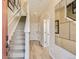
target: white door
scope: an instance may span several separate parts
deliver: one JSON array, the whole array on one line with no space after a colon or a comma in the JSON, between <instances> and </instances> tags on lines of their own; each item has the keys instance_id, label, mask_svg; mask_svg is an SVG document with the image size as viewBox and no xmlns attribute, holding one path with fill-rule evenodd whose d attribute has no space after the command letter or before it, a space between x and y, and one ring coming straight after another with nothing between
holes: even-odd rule
<instances>
[{"instance_id":1,"label":"white door","mask_svg":"<svg viewBox=\"0 0 79 59\"><path fill-rule=\"evenodd\" d=\"M44 21L44 47L47 47L47 27L46 29L47 25L46 23L47 23L45 19Z\"/></svg>"},{"instance_id":2,"label":"white door","mask_svg":"<svg viewBox=\"0 0 79 59\"><path fill-rule=\"evenodd\" d=\"M50 24L50 20L48 19L46 20L44 20L44 47L48 47L49 46L50 34L50 27L49 29Z\"/></svg>"},{"instance_id":3,"label":"white door","mask_svg":"<svg viewBox=\"0 0 79 59\"><path fill-rule=\"evenodd\" d=\"M49 47L49 43L50 37L50 19L47 19L47 28L46 26L47 30L47 34L46 32L47 38L47 47Z\"/></svg>"}]
</instances>

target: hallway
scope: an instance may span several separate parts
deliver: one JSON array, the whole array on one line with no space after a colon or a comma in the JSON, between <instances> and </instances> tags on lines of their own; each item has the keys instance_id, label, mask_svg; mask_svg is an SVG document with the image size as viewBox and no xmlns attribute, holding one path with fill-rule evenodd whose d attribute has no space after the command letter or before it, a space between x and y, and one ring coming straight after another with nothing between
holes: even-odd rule
<instances>
[{"instance_id":1,"label":"hallway","mask_svg":"<svg viewBox=\"0 0 79 59\"><path fill-rule=\"evenodd\" d=\"M7 10L8 16L8 35L7 33L8 38L7 43L6 41L8 47L7 48L6 50L8 50L8 59L75 59L76 53L76 32L75 34L76 30L76 20L71 20L73 19L68 18L68 16L71 17L69 16L75 17L75 9L74 9L74 13L70 12L71 10L72 12L71 8L72 6L68 6L73 4L75 3L75 0L71 1L71 0L41 0L14 0L13 1L16 1L12 4L14 4L14 7L11 3L12 1L13 0L8 1L8 5L10 5L6 7L8 7L8 12ZM71 4L69 3L74 2ZM75 6L74 4L73 6L73 7ZM17 8L16 6L17 4ZM12 7L12 11L11 9ZM27 15L27 19L26 17ZM67 1L69 2L66 2Z\"/></svg>"},{"instance_id":2,"label":"hallway","mask_svg":"<svg viewBox=\"0 0 79 59\"><path fill-rule=\"evenodd\" d=\"M25 50L25 38L24 29L26 17L24 16L23 15L20 19L20 20L15 31L11 41L10 44L10 50L8 54L8 59L24 59L24 56L25 52L24 54Z\"/></svg>"},{"instance_id":3,"label":"hallway","mask_svg":"<svg viewBox=\"0 0 79 59\"><path fill-rule=\"evenodd\" d=\"M41 46L39 42L40 41L34 40L30 40L30 59L51 59L51 58L49 54L48 49Z\"/></svg>"}]
</instances>

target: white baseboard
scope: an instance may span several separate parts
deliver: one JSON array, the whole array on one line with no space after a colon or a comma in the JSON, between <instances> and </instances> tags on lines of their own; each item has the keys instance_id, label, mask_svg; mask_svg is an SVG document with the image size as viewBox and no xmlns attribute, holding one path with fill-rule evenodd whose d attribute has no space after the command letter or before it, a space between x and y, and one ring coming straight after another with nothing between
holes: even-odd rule
<instances>
[{"instance_id":1,"label":"white baseboard","mask_svg":"<svg viewBox=\"0 0 79 59\"><path fill-rule=\"evenodd\" d=\"M29 37L29 33L31 32L25 32L25 58L23 59L29 59L29 51L30 53L29 48L29 40L30 42Z\"/></svg>"}]
</instances>

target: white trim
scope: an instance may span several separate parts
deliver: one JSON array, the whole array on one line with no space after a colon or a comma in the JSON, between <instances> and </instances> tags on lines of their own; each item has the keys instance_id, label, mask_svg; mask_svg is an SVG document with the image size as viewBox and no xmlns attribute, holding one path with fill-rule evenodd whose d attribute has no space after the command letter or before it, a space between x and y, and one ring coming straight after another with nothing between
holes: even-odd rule
<instances>
[{"instance_id":1,"label":"white trim","mask_svg":"<svg viewBox=\"0 0 79 59\"><path fill-rule=\"evenodd\" d=\"M25 59L29 59L29 32L25 32Z\"/></svg>"}]
</instances>

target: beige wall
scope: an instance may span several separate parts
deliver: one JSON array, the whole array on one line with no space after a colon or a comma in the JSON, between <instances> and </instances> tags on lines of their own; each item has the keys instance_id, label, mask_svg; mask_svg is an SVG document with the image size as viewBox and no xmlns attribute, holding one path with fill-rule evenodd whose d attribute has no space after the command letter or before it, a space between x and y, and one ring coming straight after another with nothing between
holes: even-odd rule
<instances>
[{"instance_id":1,"label":"beige wall","mask_svg":"<svg viewBox=\"0 0 79 59\"><path fill-rule=\"evenodd\" d=\"M27 14L27 0L21 0L21 14L22 16L26 16Z\"/></svg>"},{"instance_id":2,"label":"beige wall","mask_svg":"<svg viewBox=\"0 0 79 59\"><path fill-rule=\"evenodd\" d=\"M56 33L56 38L55 41L56 39L56 44L61 47L74 54L76 54L76 41L75 43L76 39L76 23L73 22L75 21L70 21L70 20L65 18L68 16L65 16L65 4L64 7L61 8L60 6L62 5L60 5L62 2L58 4L59 6L58 10L56 7L55 16L56 14L55 20L59 20L59 34L57 34L60 36L57 36L57 35ZM57 12L56 13L56 11L57 11ZM72 29L73 29L73 30L72 31Z\"/></svg>"},{"instance_id":3,"label":"beige wall","mask_svg":"<svg viewBox=\"0 0 79 59\"><path fill-rule=\"evenodd\" d=\"M38 41L43 40L43 19L38 15L32 14L30 17L30 40L40 40Z\"/></svg>"},{"instance_id":4,"label":"beige wall","mask_svg":"<svg viewBox=\"0 0 79 59\"><path fill-rule=\"evenodd\" d=\"M38 32L39 29L38 26L39 28L39 21L40 19L38 17L34 16L33 15L30 19L30 40L38 40L39 38L38 39L39 34L39 30Z\"/></svg>"},{"instance_id":5,"label":"beige wall","mask_svg":"<svg viewBox=\"0 0 79 59\"><path fill-rule=\"evenodd\" d=\"M43 40L43 20L46 16L47 18L47 13L45 12L48 12L49 6L49 0L41 0L43 1L37 0L33 0L35 1L29 0L29 11L31 15L30 14L31 27L30 25L31 29L30 39L37 40Z\"/></svg>"}]
</instances>

